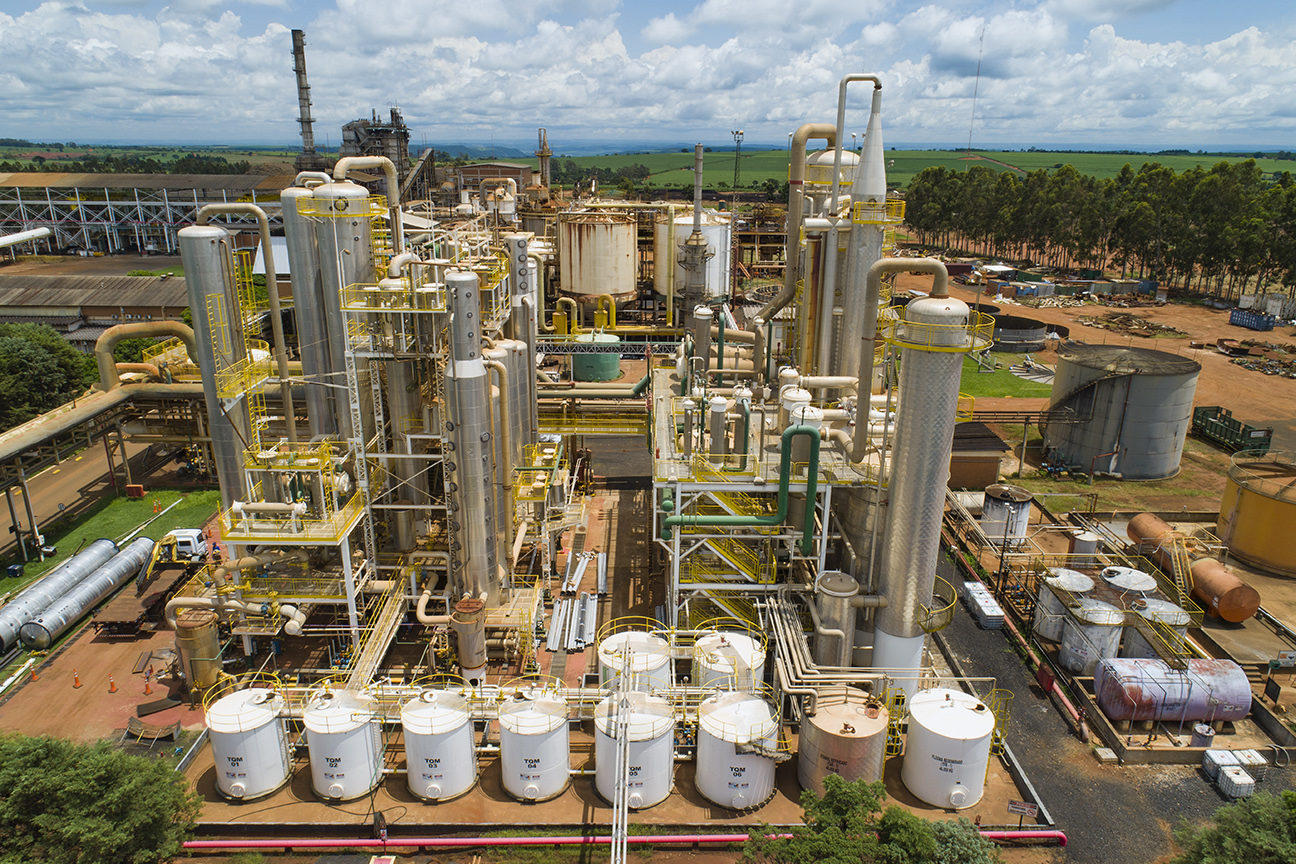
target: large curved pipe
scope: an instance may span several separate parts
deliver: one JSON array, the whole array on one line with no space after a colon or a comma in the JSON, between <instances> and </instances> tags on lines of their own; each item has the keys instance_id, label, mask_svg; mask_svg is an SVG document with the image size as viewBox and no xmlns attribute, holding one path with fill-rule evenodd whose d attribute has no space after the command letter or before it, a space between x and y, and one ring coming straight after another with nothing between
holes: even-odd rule
<instances>
[{"instance_id":1,"label":"large curved pipe","mask_svg":"<svg viewBox=\"0 0 1296 864\"><path fill-rule=\"evenodd\" d=\"M162 380L162 375L157 365L151 363L137 362L119 362L115 364L116 371L120 374L123 373L144 373L149 375L153 380L158 381Z\"/></svg>"},{"instance_id":2,"label":"large curved pipe","mask_svg":"<svg viewBox=\"0 0 1296 864\"><path fill-rule=\"evenodd\" d=\"M333 179L340 182L347 179L347 175L350 170L377 167L382 169L386 178L387 201L389 208L394 252L398 254L404 251L403 227L400 216L400 187L395 165L389 158L381 156L353 156L340 158L333 169Z\"/></svg>"},{"instance_id":3,"label":"large curved pipe","mask_svg":"<svg viewBox=\"0 0 1296 864\"><path fill-rule=\"evenodd\" d=\"M257 221L266 274L266 282L276 363L287 426L288 441L297 442L297 432L281 313L277 271L274 264L272 244L268 216L262 208L252 203L222 203L205 205L197 212L197 224L205 226L213 215L234 214L251 214Z\"/></svg>"},{"instance_id":4,"label":"large curved pipe","mask_svg":"<svg viewBox=\"0 0 1296 864\"><path fill-rule=\"evenodd\" d=\"M198 353L193 329L179 321L151 321L115 325L103 332L95 342L94 353L99 373L99 388L106 393L119 387L121 383L113 353L116 345L127 338L152 337L176 337L183 342L191 362L196 362Z\"/></svg>"},{"instance_id":5,"label":"large curved pipe","mask_svg":"<svg viewBox=\"0 0 1296 864\"><path fill-rule=\"evenodd\" d=\"M837 141L843 140L844 134L846 92L849 83L863 81L873 82L875 90L880 90L882 86L879 77L873 74L857 73L852 73L844 76L839 83L839 87L835 131ZM840 181L841 160L842 152L840 148L835 148L834 156L832 188L829 207L829 213L834 219L838 204Z\"/></svg>"}]
</instances>

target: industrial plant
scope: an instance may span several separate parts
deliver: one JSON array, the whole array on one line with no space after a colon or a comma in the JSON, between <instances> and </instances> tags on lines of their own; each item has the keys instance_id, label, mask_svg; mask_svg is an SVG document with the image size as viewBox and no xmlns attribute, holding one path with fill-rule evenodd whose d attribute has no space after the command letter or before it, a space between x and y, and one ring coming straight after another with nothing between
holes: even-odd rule
<instances>
[{"instance_id":1,"label":"industrial plant","mask_svg":"<svg viewBox=\"0 0 1296 864\"><path fill-rule=\"evenodd\" d=\"M975 419L1033 425L1056 459L1096 476L1159 480L1179 472L1200 365L1188 356L1121 345L1062 340L1031 320L956 297L950 267L941 259L898 255L905 202L887 187L882 121L885 80L848 74L838 87L836 121L801 124L790 138L781 277L736 293L741 251L731 207L705 206L702 144L696 145L693 202L606 198L550 188L548 134L540 130L538 172L468 171L458 188L411 164L399 110L347 125L346 154L329 167L306 138L307 167L285 189L256 202L205 203L176 231L191 327L176 321L131 321L106 328L94 346L101 380L92 394L0 437L1 462L33 465L55 437L106 416L104 429L183 442L219 486L220 509L208 525L165 538L97 539L0 607L0 646L26 652L56 650L11 681L10 706L37 696L40 662L57 662L57 644L115 591L143 596L152 573L169 561L181 569L155 600L167 650L152 649L158 685L201 731L181 768L204 798L199 826L217 837L364 836L378 813L386 837L441 835L478 827L606 825L614 860L623 860L631 822L708 833L706 825L731 821L737 830L798 820L801 789L823 792L825 776L884 781L905 806L929 818L973 817L991 839L1065 843L1065 815L1052 811L1014 750L1014 712L1025 701L1053 708L1102 762L1204 764L1232 796L1245 795L1296 741L1273 700L1266 700L1255 658L1296 641L1233 560L1286 576L1296 572L1289 456L1243 449L1234 459L1217 525L1186 524L1175 513L1052 512L1048 496L1000 481L998 450L987 483L964 490L949 488L955 474L976 468L961 458L955 426ZM959 391L966 358L1060 341L1048 406L1008 415L982 411ZM951 652L941 633L958 618L970 621L1021 656L1039 696ZM118 364L111 353L124 338L157 338L142 363ZM862 148L848 148L846 115L868 117ZM303 133L309 136L310 102L297 38ZM898 274L918 274L922 289L900 290Z\"/></svg>"}]
</instances>

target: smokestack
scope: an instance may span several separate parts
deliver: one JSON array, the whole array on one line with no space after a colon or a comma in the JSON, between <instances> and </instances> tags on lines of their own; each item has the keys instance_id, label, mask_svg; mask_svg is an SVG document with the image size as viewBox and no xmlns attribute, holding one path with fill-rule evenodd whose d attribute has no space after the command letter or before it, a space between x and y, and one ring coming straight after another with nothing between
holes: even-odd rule
<instances>
[{"instance_id":1,"label":"smokestack","mask_svg":"<svg viewBox=\"0 0 1296 864\"><path fill-rule=\"evenodd\" d=\"M311 114L310 88L307 79L305 59L305 51L304 30L294 29L292 33L294 67L297 83L299 106L299 122L303 148L295 161L295 166L298 171L307 170L314 170L325 166L325 161L316 153L313 134L313 118Z\"/></svg>"}]
</instances>

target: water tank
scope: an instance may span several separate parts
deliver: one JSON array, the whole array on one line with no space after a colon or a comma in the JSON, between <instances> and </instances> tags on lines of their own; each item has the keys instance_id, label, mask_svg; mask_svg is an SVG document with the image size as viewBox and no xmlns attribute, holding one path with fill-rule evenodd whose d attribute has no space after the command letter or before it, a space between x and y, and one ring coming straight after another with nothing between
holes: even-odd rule
<instances>
[{"instance_id":1,"label":"water tank","mask_svg":"<svg viewBox=\"0 0 1296 864\"><path fill-rule=\"evenodd\" d=\"M627 781L628 806L632 809L641 809L653 806L666 799L672 789L674 768L674 714L670 703L660 697L632 691L624 694L628 716L627 735L628 742ZM621 776L617 773L618 718L622 695L613 693L598 704L595 714L595 784L599 795L612 802Z\"/></svg>"},{"instance_id":2,"label":"water tank","mask_svg":"<svg viewBox=\"0 0 1296 864\"><path fill-rule=\"evenodd\" d=\"M1064 618L1059 660L1063 667L1076 674L1091 675L1099 660L1116 656L1121 637L1124 612L1115 606L1092 598L1085 597L1080 599L1078 606L1069 608L1068 613Z\"/></svg>"},{"instance_id":3,"label":"water tank","mask_svg":"<svg viewBox=\"0 0 1296 864\"><path fill-rule=\"evenodd\" d=\"M1296 454L1272 452L1265 455L1243 452L1235 455L1228 471L1217 524L1217 533L1237 558L1253 566L1281 575L1296 576L1296 533L1290 529L1296 522Z\"/></svg>"},{"instance_id":4,"label":"water tank","mask_svg":"<svg viewBox=\"0 0 1296 864\"><path fill-rule=\"evenodd\" d=\"M1027 537L1033 494L1023 487L1006 484L995 484L985 488L980 526L987 537L997 546L1002 545L1011 548L1018 548Z\"/></svg>"},{"instance_id":5,"label":"water tank","mask_svg":"<svg viewBox=\"0 0 1296 864\"><path fill-rule=\"evenodd\" d=\"M1078 567L1090 567L1099 566L1096 560L1100 539L1096 533L1085 530L1079 530L1069 533L1069 552L1073 557L1072 562Z\"/></svg>"},{"instance_id":6,"label":"water tank","mask_svg":"<svg viewBox=\"0 0 1296 864\"><path fill-rule=\"evenodd\" d=\"M268 795L283 786L290 777L292 765L285 728L279 718L284 708L283 700L271 689L251 688L227 694L207 707L206 720L215 765L217 790L225 797L238 800L250 800Z\"/></svg>"},{"instance_id":7,"label":"water tank","mask_svg":"<svg viewBox=\"0 0 1296 864\"><path fill-rule=\"evenodd\" d=\"M621 376L620 363L621 355L615 351L594 353L577 353L572 355L572 378L577 381L612 381ZM577 343L603 345L616 345L621 341L616 335L605 333L581 333L574 338Z\"/></svg>"},{"instance_id":8,"label":"water tank","mask_svg":"<svg viewBox=\"0 0 1296 864\"><path fill-rule=\"evenodd\" d=\"M778 718L770 704L755 694L728 690L709 697L699 705L696 762L696 787L704 797L722 807L743 810L763 804L773 794L775 763L772 754L777 745Z\"/></svg>"},{"instance_id":9,"label":"water tank","mask_svg":"<svg viewBox=\"0 0 1296 864\"><path fill-rule=\"evenodd\" d=\"M1191 723L1241 720L1251 711L1252 691L1245 670L1233 661L1213 659L1188 659L1184 670L1174 669L1158 658L1108 658L1098 663L1094 674L1093 689L1099 708L1111 721L1169 721Z\"/></svg>"},{"instance_id":10,"label":"water tank","mask_svg":"<svg viewBox=\"0 0 1296 864\"><path fill-rule=\"evenodd\" d=\"M38 617L23 624L19 630L19 638L28 650L46 650L76 622L128 580L133 579L150 559L154 545L151 539L140 537L123 547L115 556L73 587L68 592L41 611Z\"/></svg>"},{"instance_id":11,"label":"water tank","mask_svg":"<svg viewBox=\"0 0 1296 864\"><path fill-rule=\"evenodd\" d=\"M1033 621L1033 628L1036 634L1043 638L1056 642L1061 641L1062 637L1064 620L1067 615L1067 605L1056 592L1060 591L1075 595L1083 595L1093 590L1094 584L1092 578L1075 570L1064 568L1050 568L1050 575L1041 580L1039 585Z\"/></svg>"},{"instance_id":12,"label":"water tank","mask_svg":"<svg viewBox=\"0 0 1296 864\"><path fill-rule=\"evenodd\" d=\"M1045 450L1053 450L1062 463L1078 465L1084 470L1116 475L1126 479L1161 479L1177 474L1185 438L1191 421L1192 405L1200 364L1185 357L1149 349L1108 345L1092 345L1069 341L1060 345L1049 409L1055 411L1069 409L1087 421L1050 423L1044 429Z\"/></svg>"},{"instance_id":13,"label":"water tank","mask_svg":"<svg viewBox=\"0 0 1296 864\"><path fill-rule=\"evenodd\" d=\"M601 641L598 647L600 682L601 686L614 686L622 673L628 670L632 675L626 686L630 689L647 692L657 689L669 688L672 682L670 645L665 638L646 632L635 630L625 630L611 635Z\"/></svg>"},{"instance_id":14,"label":"water tank","mask_svg":"<svg viewBox=\"0 0 1296 864\"><path fill-rule=\"evenodd\" d=\"M680 247L691 234L693 221L691 208L676 212L673 249L671 245L670 217L667 213L659 215L654 225L653 286L656 294L667 296L671 270L674 270L674 292L680 296L686 279L686 272L680 263L681 253ZM730 269L732 236L730 215L703 209L701 230L711 254L706 263L706 298L727 297L730 283Z\"/></svg>"},{"instance_id":15,"label":"water tank","mask_svg":"<svg viewBox=\"0 0 1296 864\"><path fill-rule=\"evenodd\" d=\"M704 688L733 689L754 689L764 680L765 644L749 634L733 631L716 631L699 636L695 641L693 679L696 686Z\"/></svg>"},{"instance_id":16,"label":"water tank","mask_svg":"<svg viewBox=\"0 0 1296 864\"><path fill-rule=\"evenodd\" d=\"M559 231L560 284L562 292L590 302L598 295L609 294L617 301L629 298L635 294L637 221L633 215L605 211L593 213L573 213L560 216Z\"/></svg>"},{"instance_id":17,"label":"water tank","mask_svg":"<svg viewBox=\"0 0 1296 864\"><path fill-rule=\"evenodd\" d=\"M565 790L570 779L568 713L566 703L555 695L541 691L523 691L499 707L500 743L500 760L503 788L509 794L522 801L544 801L556 797Z\"/></svg>"},{"instance_id":18,"label":"water tank","mask_svg":"<svg viewBox=\"0 0 1296 864\"><path fill-rule=\"evenodd\" d=\"M822 689L816 703L816 712L801 723L798 747L798 780L803 788L822 795L824 778L829 774L836 774L849 781L862 779L874 783L882 778L889 715L885 707L855 688L842 688L836 692Z\"/></svg>"},{"instance_id":19,"label":"water tank","mask_svg":"<svg viewBox=\"0 0 1296 864\"><path fill-rule=\"evenodd\" d=\"M448 800L463 794L471 789L477 778L477 760L474 745L473 726L465 698L458 693L442 690L428 690L402 705L400 715L407 769L407 783L412 794L423 800L436 801Z\"/></svg>"},{"instance_id":20,"label":"water tank","mask_svg":"<svg viewBox=\"0 0 1296 864\"><path fill-rule=\"evenodd\" d=\"M192 690L205 690L216 683L222 671L218 627L219 618L212 609L188 608L180 610L176 615L175 643L186 685Z\"/></svg>"},{"instance_id":21,"label":"water tank","mask_svg":"<svg viewBox=\"0 0 1296 864\"><path fill-rule=\"evenodd\" d=\"M1115 590L1122 593L1131 592L1139 594L1157 590L1157 580L1151 573L1129 567L1112 566L1103 568L1101 575L1104 581Z\"/></svg>"},{"instance_id":22,"label":"water tank","mask_svg":"<svg viewBox=\"0 0 1296 864\"><path fill-rule=\"evenodd\" d=\"M991 313L994 320L993 338L995 350L1006 352L1021 353L1043 351L1047 343L1046 323L1035 319L1014 315Z\"/></svg>"},{"instance_id":23,"label":"water tank","mask_svg":"<svg viewBox=\"0 0 1296 864\"><path fill-rule=\"evenodd\" d=\"M1162 628L1169 628L1184 638L1191 621L1191 615L1177 604L1161 598L1138 598L1130 606L1130 612ZM1120 656L1126 658L1156 658L1160 656L1148 641L1141 630L1130 625L1126 630Z\"/></svg>"},{"instance_id":24,"label":"water tank","mask_svg":"<svg viewBox=\"0 0 1296 864\"><path fill-rule=\"evenodd\" d=\"M368 708L353 693L343 690L314 694L303 712L302 722L306 732L313 789L321 798L331 801L346 801L366 795L376 787L381 780L382 758L381 729Z\"/></svg>"},{"instance_id":25,"label":"water tank","mask_svg":"<svg viewBox=\"0 0 1296 864\"><path fill-rule=\"evenodd\" d=\"M902 768L902 779L907 789L922 801L940 808L964 809L976 805L983 795L995 718L988 706L976 697L958 690L936 688L918 692L909 701L908 731Z\"/></svg>"}]
</instances>

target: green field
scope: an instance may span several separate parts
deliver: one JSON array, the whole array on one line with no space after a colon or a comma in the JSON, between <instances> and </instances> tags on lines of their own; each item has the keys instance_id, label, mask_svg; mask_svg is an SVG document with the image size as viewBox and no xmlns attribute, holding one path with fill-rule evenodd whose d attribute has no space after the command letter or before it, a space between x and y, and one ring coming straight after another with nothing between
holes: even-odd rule
<instances>
[{"instance_id":1,"label":"green field","mask_svg":"<svg viewBox=\"0 0 1296 864\"><path fill-rule=\"evenodd\" d=\"M1021 378L1011 372L1008 367L1021 360L1021 355L1015 354L993 352L992 356L996 362L997 369L993 372L979 371L978 363L970 357L964 357L960 388L960 392L974 398L987 397L1019 397L1028 398L1050 396L1052 386Z\"/></svg>"}]
</instances>

